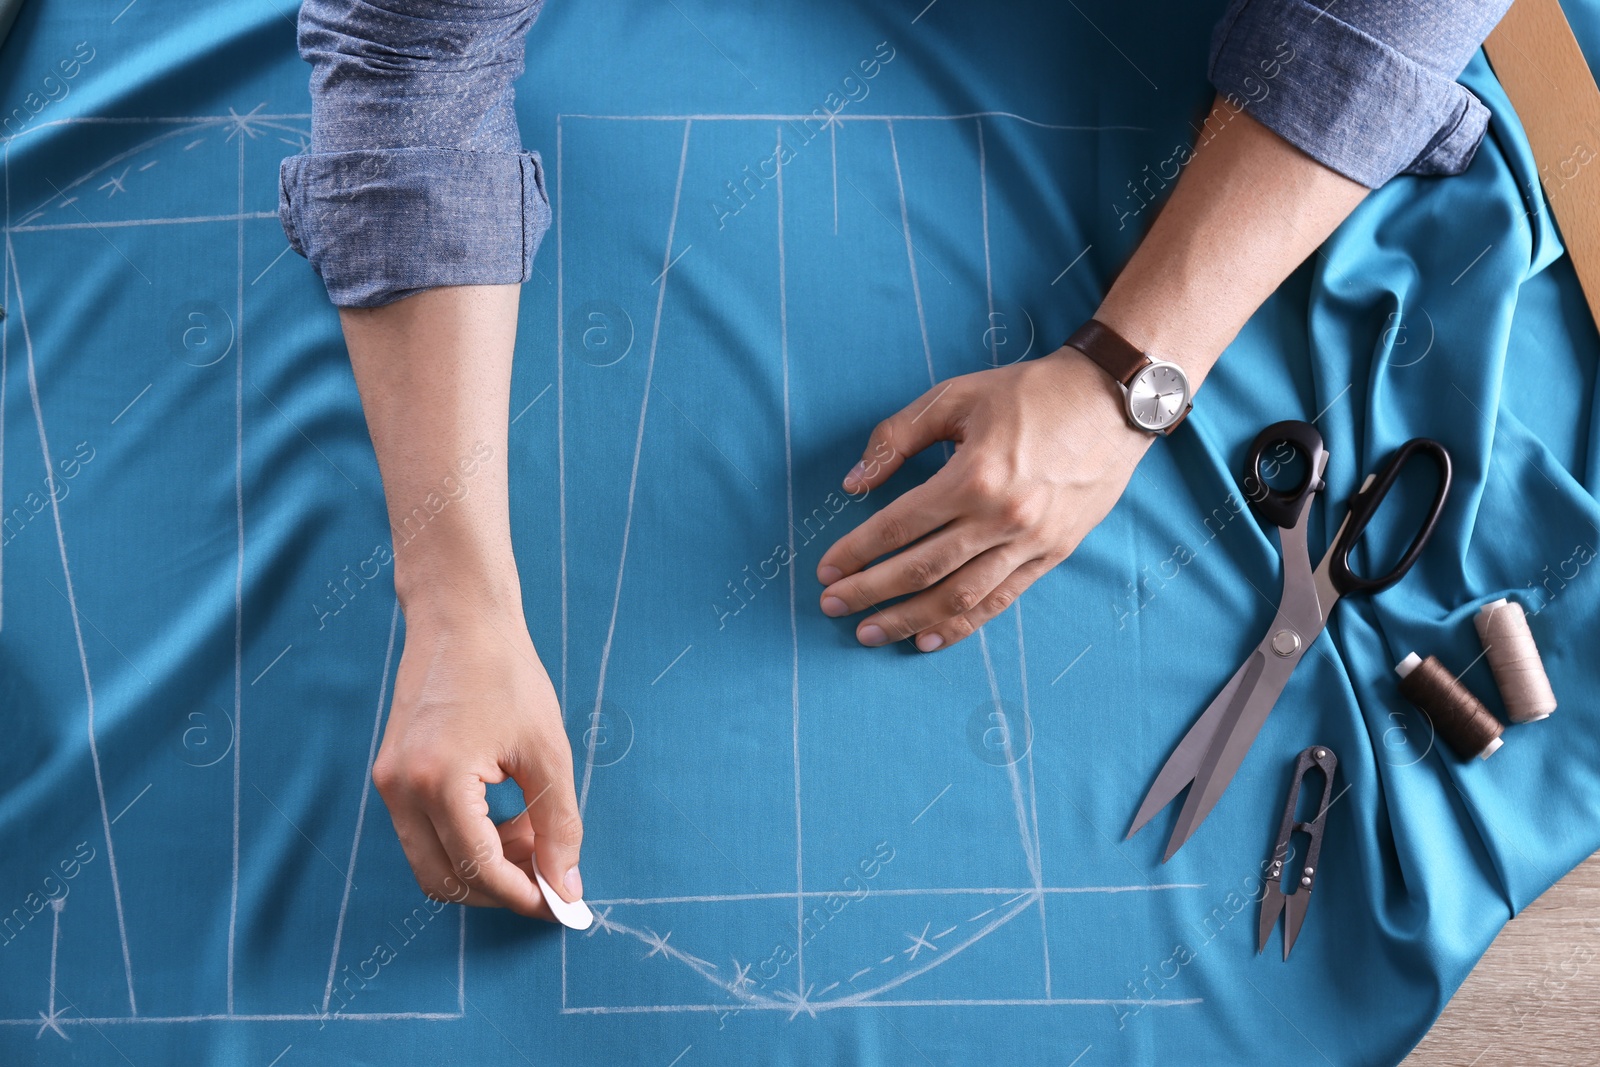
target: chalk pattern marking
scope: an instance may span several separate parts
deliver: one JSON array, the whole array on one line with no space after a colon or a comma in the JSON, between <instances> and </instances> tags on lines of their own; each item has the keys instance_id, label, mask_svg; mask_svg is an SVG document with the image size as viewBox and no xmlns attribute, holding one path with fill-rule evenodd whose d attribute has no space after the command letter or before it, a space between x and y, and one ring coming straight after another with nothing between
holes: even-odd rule
<instances>
[{"instance_id":1,"label":"chalk pattern marking","mask_svg":"<svg viewBox=\"0 0 1600 1067\"><path fill-rule=\"evenodd\" d=\"M1058 889L1044 887L1031 747L1015 759L1006 733L1005 763L1023 853L1033 885L1004 903L930 937L911 933L911 951L891 955L817 991L806 979L803 934L797 938L795 987L767 995L749 991L748 966L733 959L733 977L724 977L720 968L668 942L672 934L621 923L610 915L622 901L595 901L596 924L581 936L618 933L635 937L650 949L642 957L676 961L734 999L732 1003L573 1006L568 1002L567 929L562 930L562 1012L566 1014L742 1010L752 1008L815 1016L818 1011L856 1007L1002 1004L1183 1006L1201 1002L1199 998L1135 1000L1124 998L1054 998L1045 923L1045 900L1051 892L1107 892L1193 890L1199 885L1089 887ZM683 124L661 273L651 281L657 288L651 338L633 448L621 546L585 746L579 811L587 808L596 758L596 742L622 593L647 419L670 270L688 248L674 252L685 173L695 123L777 123L774 149L779 339L783 392L786 509L790 559L794 557L794 479L792 426L790 414L783 145L784 125L807 120L809 115L761 114L608 115L563 113L556 118L557 378L561 592L562 702L566 707L569 638L564 355L566 266L564 252L564 126L568 121ZM885 1000L881 995L948 961L1036 905L1039 913L1044 997L1031 999ZM930 388L937 382L895 129L897 122L972 122L978 149L986 299L992 322L994 302L990 255L985 120L1010 120L1048 131L1099 131L1130 128L1051 125L1001 111L956 115L832 115L827 123L832 173L837 173L837 131L842 123L882 124L888 132L907 266ZM799 931L805 929L805 899L822 895L804 891L801 816L800 700L795 567L788 568L791 660L792 761L796 844L794 893L629 899L629 905L794 897ZM894 963L917 964L869 988L823 1000L821 995ZM994 710L1005 715L985 627L976 633ZM1022 611L1014 605L1023 717L1029 716ZM996 912L995 917L945 947L936 942Z\"/></svg>"},{"instance_id":2,"label":"chalk pattern marking","mask_svg":"<svg viewBox=\"0 0 1600 1067\"><path fill-rule=\"evenodd\" d=\"M67 1038L66 1027L199 1022L457 1020L465 1018L465 908L459 909L456 1011L332 1012L327 1011L371 787L370 765L381 727L393 654L395 611L333 945L322 1012L235 1013L233 988L239 871L243 648L242 640L245 515L242 491L243 429L244 222L278 217L276 211L245 211L244 144L270 132L298 151L307 146L306 114L263 114L264 102L243 115L160 118L78 117L48 121L5 139L5 167L9 176L11 142L53 127L74 124L147 124L170 127L71 181L7 226L5 268L23 338L33 410L49 483L54 477L13 233L92 229L119 255L127 258L104 231L130 227L234 223L237 237L235 421L236 527L233 794L227 1012L143 1017L139 1014L111 826L95 736L93 683L83 642L81 613L73 599L70 560L59 511L52 518L77 641L88 712L87 728L116 909L129 1010L127 1016L68 1015L58 1004L55 970L64 900L53 903L51 970L46 1006L35 1018L0 1019L0 1025L29 1026ZM805 979L802 940L795 988L768 995L750 991L749 965L732 960L729 973L671 942L671 935L611 918L615 906L739 900L761 895L631 899L595 907L596 925L584 934L629 935L648 947L642 958L658 957L681 965L733 998L729 1003L579 1006L566 1003L566 928L562 928L562 1012L566 1014L725 1011L730 1007L784 1012L790 1018L845 1008L942 1005L1112 1005L1136 1003L1125 998L1061 998L1051 996L1044 902L1053 893L1193 890L1197 885L1044 887L1031 751L1005 763L1023 851L1033 885L945 930L906 932L907 948L861 967L843 980L853 991L824 999L841 981L817 988ZM148 158L136 171L128 161L180 143L177 152L190 152L217 134L237 145L237 207L232 214L93 220L81 208L86 191L127 198L131 181L160 161ZM954 958L1019 915L1038 906L1046 994L1043 998L887 999L882 995ZM837 171L837 132L843 122L881 123L888 129L908 271L931 386L935 380L915 248L895 132L895 122L973 122L977 135L987 303L993 311L984 120L1006 119L1056 131L1128 128L1049 125L1005 112L958 115L835 115L828 124L832 168ZM682 122L684 131L662 271L653 282L658 288L649 359L653 371L667 286L675 261L673 239L694 122L786 122L807 120L807 115L557 115L557 301L565 299L561 201L562 127L566 120ZM791 894L803 919L805 899L825 895L803 891L800 833L799 669L794 572L790 567L792 733L796 832L796 891ZM560 483L563 697L566 689L568 643L563 328L557 313L558 456ZM593 714L599 714L626 565L627 541L650 392L648 376L641 400L624 534ZM784 276L782 165L777 176L780 335L784 376L786 505L793 518L793 446L788 401L787 285ZM1000 698L986 633L978 630L979 643L992 700L999 711ZM586 804L595 761L594 730L588 732L581 796ZM1028 702L1021 611L1015 611L1024 717ZM886 894L1006 893L1002 888L966 890L894 890ZM859 990L855 982L902 963L909 966ZM1155 1007L1199 1004L1198 997L1135 1002ZM252 286L282 257L282 252L251 281ZM7 220L13 217L7 181Z\"/></svg>"},{"instance_id":3,"label":"chalk pattern marking","mask_svg":"<svg viewBox=\"0 0 1600 1067\"><path fill-rule=\"evenodd\" d=\"M349 1013L327 1011L349 899L349 880L341 901L322 1012L235 1013L234 982L240 849L240 790L242 766L238 736L242 732L244 511L242 472L244 440L243 428L244 222L278 217L276 211L245 211L245 143L275 131L280 141L300 151L307 146L309 114L263 114L264 102L242 115L232 108L226 116L113 118L85 116L46 121L5 138L6 219L14 217L9 180L13 142L52 128L74 126L169 126L64 185L53 186L53 195L22 212L18 221L7 225L4 262L7 290L22 335L32 411L43 456L62 576L74 628L86 702L88 741L112 887L129 1012L124 1016L85 1016L74 1008L57 987L56 973L64 899L53 902L51 969L45 1009L32 1019L0 1018L0 1026L33 1026L66 1039L68 1027L230 1021L306 1021L457 1020L465 1017L465 909L461 907L457 938L457 1004L454 1012L409 1011ZM236 562L234 616L235 626L231 878L228 933L226 1012L154 1016L139 1013L115 847L95 727L95 692L82 632L84 618L76 599L67 538L56 503L54 467L38 385L32 336L13 234L76 230L95 230L120 258L128 259L104 231L136 227L231 223L235 229L237 257L234 357ZM237 144L236 209L233 213L151 218L91 218L84 210L86 194L122 203L134 196L136 178L161 160L148 159L135 169L131 162L159 151L190 152L214 139ZM386 661L346 879L353 878L371 786L370 763L379 736L391 663ZM398 607L390 627L390 662Z\"/></svg>"}]
</instances>

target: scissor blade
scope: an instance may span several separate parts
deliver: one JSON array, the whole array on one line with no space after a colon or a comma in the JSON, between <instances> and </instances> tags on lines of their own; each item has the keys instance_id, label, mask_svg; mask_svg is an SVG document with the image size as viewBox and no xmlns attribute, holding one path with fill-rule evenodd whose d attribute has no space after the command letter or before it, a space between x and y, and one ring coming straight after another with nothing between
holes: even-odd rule
<instances>
[{"instance_id":1,"label":"scissor blade","mask_svg":"<svg viewBox=\"0 0 1600 1067\"><path fill-rule=\"evenodd\" d=\"M1277 883L1270 883L1263 898L1258 928L1258 955L1264 950L1283 911L1286 898Z\"/></svg>"},{"instance_id":2,"label":"scissor blade","mask_svg":"<svg viewBox=\"0 0 1600 1067\"><path fill-rule=\"evenodd\" d=\"M1195 779L1204 757L1216 737L1217 727L1225 717L1250 663L1248 658L1240 667L1218 695L1190 728L1163 766L1136 814L1126 839L1133 836Z\"/></svg>"},{"instance_id":3,"label":"scissor blade","mask_svg":"<svg viewBox=\"0 0 1600 1067\"><path fill-rule=\"evenodd\" d=\"M1283 960L1287 960L1306 916L1311 892L1308 887L1299 887L1294 894L1284 897L1284 909L1286 916L1284 939Z\"/></svg>"},{"instance_id":4,"label":"scissor blade","mask_svg":"<svg viewBox=\"0 0 1600 1067\"><path fill-rule=\"evenodd\" d=\"M1304 648L1289 656L1279 656L1269 651L1271 638L1270 634L1249 658L1246 674L1225 719L1218 726L1216 740L1206 754L1168 844L1164 862L1184 844L1209 814L1231 781L1286 683Z\"/></svg>"}]
</instances>

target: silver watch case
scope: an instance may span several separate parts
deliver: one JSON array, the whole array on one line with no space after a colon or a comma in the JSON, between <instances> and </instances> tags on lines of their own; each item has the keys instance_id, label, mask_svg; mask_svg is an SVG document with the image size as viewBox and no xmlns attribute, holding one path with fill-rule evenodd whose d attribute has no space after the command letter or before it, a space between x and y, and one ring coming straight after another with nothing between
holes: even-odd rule
<instances>
[{"instance_id":1,"label":"silver watch case","mask_svg":"<svg viewBox=\"0 0 1600 1067\"><path fill-rule=\"evenodd\" d=\"M1182 368L1172 362L1149 357L1150 361L1135 377L1131 385L1123 385L1126 418L1133 427L1155 434L1168 435L1192 408L1192 389ZM1168 413L1162 399L1176 385L1182 401Z\"/></svg>"}]
</instances>

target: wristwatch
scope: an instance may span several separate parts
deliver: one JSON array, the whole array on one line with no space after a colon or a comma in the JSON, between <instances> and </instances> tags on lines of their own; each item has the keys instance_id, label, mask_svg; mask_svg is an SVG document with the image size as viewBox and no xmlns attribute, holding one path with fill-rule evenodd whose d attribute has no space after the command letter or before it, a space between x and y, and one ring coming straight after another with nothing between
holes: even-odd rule
<instances>
[{"instance_id":1,"label":"wristwatch","mask_svg":"<svg viewBox=\"0 0 1600 1067\"><path fill-rule=\"evenodd\" d=\"M1121 388L1124 395L1127 421L1136 429L1166 435L1182 422L1192 408L1192 391L1184 370L1172 362L1152 357L1132 344L1109 327L1095 319L1089 319L1067 339L1066 345L1078 350L1102 368Z\"/></svg>"}]
</instances>

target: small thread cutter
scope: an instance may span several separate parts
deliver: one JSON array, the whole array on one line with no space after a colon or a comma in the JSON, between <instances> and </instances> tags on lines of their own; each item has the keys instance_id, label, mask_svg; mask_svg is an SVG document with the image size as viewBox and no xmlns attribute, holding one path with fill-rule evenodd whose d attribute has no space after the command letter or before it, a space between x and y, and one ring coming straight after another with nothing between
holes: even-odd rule
<instances>
[{"instance_id":1,"label":"small thread cutter","mask_svg":"<svg viewBox=\"0 0 1600 1067\"><path fill-rule=\"evenodd\" d=\"M1325 746L1311 746L1298 755L1274 850L1266 868L1267 888L1262 900L1258 940L1258 954L1264 950L1281 914L1286 917L1283 940L1283 960L1287 960L1304 921L1318 873L1327 811L1331 803L1334 778L1338 761L1332 750ZM1295 822L1302 782L1312 767L1320 768L1324 777L1323 793L1314 817L1308 822ZM1294 860L1290 855L1291 836L1298 831L1308 835L1309 841L1303 860ZM1294 892L1285 895L1281 887L1285 865L1298 870Z\"/></svg>"}]
</instances>

